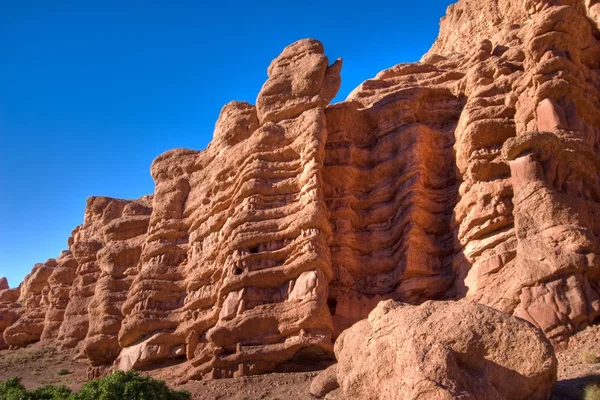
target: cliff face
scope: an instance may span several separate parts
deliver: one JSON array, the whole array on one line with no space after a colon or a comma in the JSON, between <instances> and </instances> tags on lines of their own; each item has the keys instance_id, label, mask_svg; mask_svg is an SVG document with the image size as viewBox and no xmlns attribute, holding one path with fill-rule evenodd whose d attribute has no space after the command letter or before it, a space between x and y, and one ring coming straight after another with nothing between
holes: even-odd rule
<instances>
[{"instance_id":1,"label":"cliff face","mask_svg":"<svg viewBox=\"0 0 600 400\"><path fill-rule=\"evenodd\" d=\"M110 368L137 368L167 359L186 360L175 373L183 379L240 376L301 367L332 356L333 342L342 331L366 316L381 300L393 299L416 304L426 300L468 298L533 322L557 345L566 344L570 335L592 323L600 314L600 184L598 180L600 164L600 4L586 0L525 1L503 0L485 2L462 0L449 8L437 41L419 63L397 65L362 83L344 102L329 105L340 86L341 59L330 65L320 42L308 38L290 45L269 65L268 78L254 105L238 102L227 103L217 121L212 143L202 152L178 148L159 156L150 167L156 185L154 194L131 202L101 197L89 198L83 225L74 230L68 249L58 258L35 266L18 290L0 286L0 346L21 346L40 340L59 346L78 346L90 362L90 376L98 376Z\"/></svg>"}]
</instances>

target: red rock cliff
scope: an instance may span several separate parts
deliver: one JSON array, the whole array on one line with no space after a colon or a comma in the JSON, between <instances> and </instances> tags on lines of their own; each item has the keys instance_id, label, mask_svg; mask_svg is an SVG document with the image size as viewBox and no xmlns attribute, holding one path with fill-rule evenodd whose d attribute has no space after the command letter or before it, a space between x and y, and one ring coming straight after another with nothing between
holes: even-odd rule
<instances>
[{"instance_id":1,"label":"red rock cliff","mask_svg":"<svg viewBox=\"0 0 600 400\"><path fill-rule=\"evenodd\" d=\"M596 320L600 313L600 181L600 71L600 4L586 0L525 1L503 0L486 2L462 0L447 9L438 40L419 63L397 65L362 83L344 102L329 105L340 87L341 59L330 64L319 41L306 38L287 47L268 67L268 77L254 105L234 101L222 108L210 146L202 152L177 148L158 157L150 168L156 185L154 195L133 201L90 197L83 224L74 231L67 250L58 259L37 265L18 290L0 285L0 346L21 346L40 340L59 346L78 346L90 362L90 376L98 376L111 367L130 369L173 358L183 361L176 373L183 378L240 376L301 367L332 356L333 342L342 331L367 315L381 300L394 299L415 304L432 299L468 298L533 322L556 344L565 345L570 335Z\"/></svg>"}]
</instances>

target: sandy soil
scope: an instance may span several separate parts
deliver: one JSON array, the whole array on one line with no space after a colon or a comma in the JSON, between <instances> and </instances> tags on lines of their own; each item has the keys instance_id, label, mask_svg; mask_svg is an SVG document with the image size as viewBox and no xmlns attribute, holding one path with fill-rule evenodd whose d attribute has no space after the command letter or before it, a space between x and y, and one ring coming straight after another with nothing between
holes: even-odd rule
<instances>
[{"instance_id":1,"label":"sandy soil","mask_svg":"<svg viewBox=\"0 0 600 400\"><path fill-rule=\"evenodd\" d=\"M0 381L17 375L28 389L48 384L63 385L77 391L87 380L87 363L77 357L77 352L73 350L58 351L38 344L34 344L24 349L0 351ZM274 374L260 376L206 381L192 381L177 387L191 391L193 399L204 400L230 399L235 400L307 400L312 398L308 392L311 380L317 373L296 373ZM600 384L600 359L593 358L600 355L600 325L588 328L571 338L568 349L558 352L557 356L559 361L558 382L553 393L552 400L576 400L583 399L583 390L586 385L596 383ZM170 380L167 367L143 372L160 379Z\"/></svg>"}]
</instances>

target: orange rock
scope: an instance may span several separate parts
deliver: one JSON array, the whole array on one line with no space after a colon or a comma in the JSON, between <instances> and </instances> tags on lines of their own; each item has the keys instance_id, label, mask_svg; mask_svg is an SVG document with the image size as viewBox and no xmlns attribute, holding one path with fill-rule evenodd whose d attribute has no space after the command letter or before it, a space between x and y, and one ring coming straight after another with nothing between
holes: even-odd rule
<instances>
[{"instance_id":1,"label":"orange rock","mask_svg":"<svg viewBox=\"0 0 600 400\"><path fill-rule=\"evenodd\" d=\"M361 84L342 102L330 105L341 84L341 59L330 64L320 41L304 39L287 46L268 68L268 77L254 105L235 101L224 106L216 123L213 140L206 150L175 149L158 156L151 165L155 193L136 200L89 197L83 223L73 231L68 251L51 264L38 265L18 290L0 281L0 347L42 340L51 345L77 347L90 362L90 376L98 376L112 368L136 368L169 358L183 361L174 372L181 380L238 376L298 368L333 358L333 342L346 329L368 316L380 301L390 299L417 304L430 300L466 298L531 321L557 345L565 345L570 335L600 318L600 181L600 102L598 98L600 5L580 0L506 0L490 1L460 0L442 21L438 40L419 63L394 65Z\"/></svg>"},{"instance_id":2,"label":"orange rock","mask_svg":"<svg viewBox=\"0 0 600 400\"><path fill-rule=\"evenodd\" d=\"M44 328L40 338L43 341L51 341L57 339L59 330L64 318L65 311L70 299L70 293L76 274L78 264L70 251L65 251L56 259L57 265L48 278L48 292L47 296L48 308L45 315Z\"/></svg>"},{"instance_id":3,"label":"orange rock","mask_svg":"<svg viewBox=\"0 0 600 400\"><path fill-rule=\"evenodd\" d=\"M20 288L9 289L7 278L0 278L0 350L9 348L4 339L4 330L15 323L19 317L19 306L17 302L20 295Z\"/></svg>"},{"instance_id":4,"label":"orange rock","mask_svg":"<svg viewBox=\"0 0 600 400\"><path fill-rule=\"evenodd\" d=\"M44 328L44 322L45 316L48 306L47 295L49 288L48 283L48 279L57 264L54 259L49 259L45 264L36 264L30 274L26 276L20 288L20 294L16 304L21 308L17 311L20 318L13 324L7 327L3 332L4 340L9 346L23 346L39 340Z\"/></svg>"},{"instance_id":5,"label":"orange rock","mask_svg":"<svg viewBox=\"0 0 600 400\"><path fill-rule=\"evenodd\" d=\"M422 399L441 400L461 398L485 399L538 400L548 399L557 378L557 361L552 346L539 330L526 322L482 305L463 300L457 302L429 301L418 307L392 301L381 302L368 317L342 333L334 346L337 360L336 375L345 397L349 399L381 400L388 399Z\"/></svg>"},{"instance_id":6,"label":"orange rock","mask_svg":"<svg viewBox=\"0 0 600 400\"><path fill-rule=\"evenodd\" d=\"M88 305L89 326L82 350L89 360L94 370L99 366L105 364L111 364L121 351L118 341L118 335L124 317L121 311L121 307L125 300L135 275L138 275L138 266L152 210L150 206L151 198L143 198L135 201L127 202L120 211L120 216L112 220L103 227L103 247L96 255L100 273L95 286L94 294Z\"/></svg>"},{"instance_id":7,"label":"orange rock","mask_svg":"<svg viewBox=\"0 0 600 400\"><path fill-rule=\"evenodd\" d=\"M311 383L310 389L310 393L317 398L321 398L330 392L340 387L337 378L337 365L332 365L320 373L315 377Z\"/></svg>"}]
</instances>

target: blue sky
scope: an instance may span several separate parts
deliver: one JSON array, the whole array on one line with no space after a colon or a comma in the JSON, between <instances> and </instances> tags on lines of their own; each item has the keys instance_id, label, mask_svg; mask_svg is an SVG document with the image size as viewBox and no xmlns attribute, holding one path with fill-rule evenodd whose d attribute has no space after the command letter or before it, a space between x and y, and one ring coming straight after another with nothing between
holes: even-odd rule
<instances>
[{"instance_id":1,"label":"blue sky","mask_svg":"<svg viewBox=\"0 0 600 400\"><path fill-rule=\"evenodd\" d=\"M92 194L124 198L135 198L154 191L149 169L152 160L164 151L178 147L204 149L210 139L221 106L233 99L253 102L266 77L266 68L285 46L298 39L312 37L321 40L331 61L341 56L344 60L342 87L337 99L341 100L361 82L398 63L416 61L428 50L438 33L439 21L451 1L432 0L424 2L378 1L219 1L215 2L164 0L129 1L125 0L54 1L0 0L0 211L0 276L7 276L11 286L17 286L34 264L59 255L74 227L82 222L86 198Z\"/></svg>"}]
</instances>

